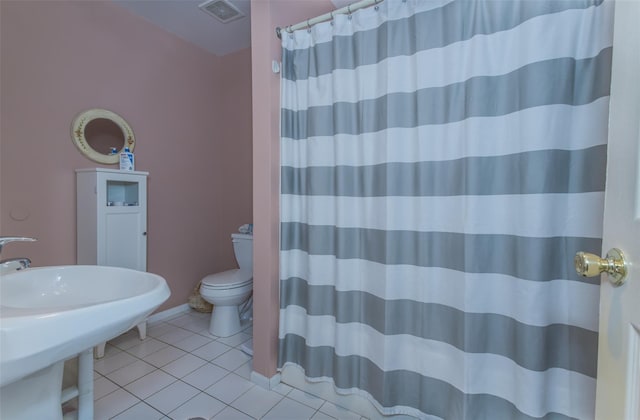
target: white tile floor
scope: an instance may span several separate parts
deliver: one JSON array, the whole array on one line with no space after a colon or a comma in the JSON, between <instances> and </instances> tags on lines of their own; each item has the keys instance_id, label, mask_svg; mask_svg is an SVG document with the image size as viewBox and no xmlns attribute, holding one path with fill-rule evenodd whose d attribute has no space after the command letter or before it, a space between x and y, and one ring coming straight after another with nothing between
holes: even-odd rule
<instances>
[{"instance_id":1,"label":"white tile floor","mask_svg":"<svg viewBox=\"0 0 640 420\"><path fill-rule=\"evenodd\" d=\"M253 339L251 325L247 325L242 332L231 337L223 338L213 336L208 333L209 315L191 311L162 322L148 325L147 340L140 341L135 329L107 343L104 359L94 361L94 420L108 419L129 420L166 419L185 420L196 418L223 420L244 419L296 420L365 419L359 415L281 383L273 390L263 389L250 381L252 359L240 350L240 345Z\"/></svg>"}]
</instances>

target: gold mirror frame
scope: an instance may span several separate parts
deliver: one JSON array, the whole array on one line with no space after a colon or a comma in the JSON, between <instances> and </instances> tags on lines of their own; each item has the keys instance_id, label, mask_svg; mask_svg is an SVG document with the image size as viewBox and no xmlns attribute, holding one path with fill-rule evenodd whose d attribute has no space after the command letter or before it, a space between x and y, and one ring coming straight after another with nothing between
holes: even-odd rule
<instances>
[{"instance_id":1,"label":"gold mirror frame","mask_svg":"<svg viewBox=\"0 0 640 420\"><path fill-rule=\"evenodd\" d=\"M114 112L104 109L91 109L81 113L73 120L71 128L71 136L75 145L83 155L96 162L106 164L117 164L119 161L119 154L126 146L133 152L135 145L135 138L132 130L128 123L119 115ZM95 119L108 119L117 125L122 130L124 141L124 145L121 150L118 150L118 154L112 155L106 155L93 149L85 136L86 126Z\"/></svg>"}]
</instances>

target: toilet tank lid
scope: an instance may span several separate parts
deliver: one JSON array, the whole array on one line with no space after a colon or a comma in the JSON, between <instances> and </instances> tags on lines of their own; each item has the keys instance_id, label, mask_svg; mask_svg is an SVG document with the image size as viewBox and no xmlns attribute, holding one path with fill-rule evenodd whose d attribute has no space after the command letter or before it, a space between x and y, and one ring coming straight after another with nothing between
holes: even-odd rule
<instances>
[{"instance_id":1,"label":"toilet tank lid","mask_svg":"<svg viewBox=\"0 0 640 420\"><path fill-rule=\"evenodd\" d=\"M248 234L236 233L232 233L231 235L232 239L238 239L251 240L253 239L253 235Z\"/></svg>"}]
</instances>

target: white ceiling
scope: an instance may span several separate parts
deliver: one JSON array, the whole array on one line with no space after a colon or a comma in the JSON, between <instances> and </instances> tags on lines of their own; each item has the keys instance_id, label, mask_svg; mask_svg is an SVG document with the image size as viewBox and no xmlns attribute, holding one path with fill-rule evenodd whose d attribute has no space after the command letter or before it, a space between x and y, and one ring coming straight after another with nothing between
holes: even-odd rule
<instances>
[{"instance_id":1,"label":"white ceiling","mask_svg":"<svg viewBox=\"0 0 640 420\"><path fill-rule=\"evenodd\" d=\"M112 1L144 19L149 21L169 32L218 56L221 56L250 47L250 0L227 0L245 14L243 18L224 24L198 8L205 0L114 0ZM339 8L354 2L354 0L331 0L335 7ZM298 22L290 22L294 24Z\"/></svg>"}]
</instances>

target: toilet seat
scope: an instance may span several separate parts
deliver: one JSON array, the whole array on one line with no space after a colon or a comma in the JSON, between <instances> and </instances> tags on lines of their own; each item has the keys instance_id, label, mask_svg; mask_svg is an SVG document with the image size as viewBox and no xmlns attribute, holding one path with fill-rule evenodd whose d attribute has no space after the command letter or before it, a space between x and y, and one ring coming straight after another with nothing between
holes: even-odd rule
<instances>
[{"instance_id":1,"label":"toilet seat","mask_svg":"<svg viewBox=\"0 0 640 420\"><path fill-rule=\"evenodd\" d=\"M253 279L252 272L239 269L233 269L227 271L211 274L203 278L202 283L202 287L209 289L230 289L242 287L251 284Z\"/></svg>"}]
</instances>

